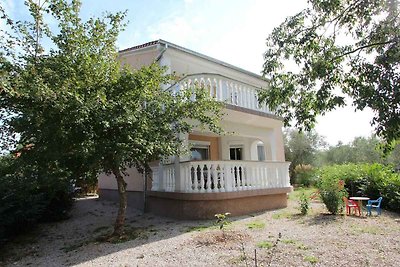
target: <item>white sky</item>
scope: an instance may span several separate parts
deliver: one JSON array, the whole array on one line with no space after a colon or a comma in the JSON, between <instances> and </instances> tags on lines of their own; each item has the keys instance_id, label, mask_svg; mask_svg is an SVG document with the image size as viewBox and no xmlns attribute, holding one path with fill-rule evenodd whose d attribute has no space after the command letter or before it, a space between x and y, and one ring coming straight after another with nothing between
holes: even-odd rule
<instances>
[{"instance_id":1,"label":"white sky","mask_svg":"<svg viewBox=\"0 0 400 267\"><path fill-rule=\"evenodd\" d=\"M221 60L258 74L261 72L263 61L262 53L266 51L265 40L274 27L279 25L288 16L293 15L302 10L306 5L306 0L173 0L169 1L157 0L140 1L120 0L83 0L82 13L84 18L91 16L100 16L102 12L107 11L115 12L127 9L129 24L126 31L122 33L118 41L119 47L122 49L153 40L162 39ZM329 144L334 145L340 140L347 143L357 136L369 136L373 130L369 123L372 118L372 111L355 112L353 107L347 107L336 110L318 118L317 132L325 137ZM23 5L24 0L0 0L0 2L13 18L25 18L27 12Z\"/></svg>"}]
</instances>

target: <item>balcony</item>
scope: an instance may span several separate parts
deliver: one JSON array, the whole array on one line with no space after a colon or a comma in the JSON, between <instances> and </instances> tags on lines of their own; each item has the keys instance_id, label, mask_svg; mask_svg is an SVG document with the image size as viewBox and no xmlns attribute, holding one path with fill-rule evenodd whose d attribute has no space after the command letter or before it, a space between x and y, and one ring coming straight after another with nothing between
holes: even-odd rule
<instances>
[{"instance_id":1,"label":"balcony","mask_svg":"<svg viewBox=\"0 0 400 267\"><path fill-rule=\"evenodd\" d=\"M250 110L272 115L275 115L267 106L266 104L260 104L258 101L258 93L261 89L249 84L218 74L213 74L206 73L202 74L196 74L188 75L171 87L171 90L176 93L182 90L187 90L194 86L199 86L207 90L211 94L209 95L219 101L224 102L229 105L244 108Z\"/></svg>"},{"instance_id":2,"label":"balcony","mask_svg":"<svg viewBox=\"0 0 400 267\"><path fill-rule=\"evenodd\" d=\"M175 164L163 165L159 167L153 167L152 191L191 193L210 193L231 192L251 190L285 188L291 187L288 174L289 162L270 162L248 161L188 161Z\"/></svg>"}]
</instances>

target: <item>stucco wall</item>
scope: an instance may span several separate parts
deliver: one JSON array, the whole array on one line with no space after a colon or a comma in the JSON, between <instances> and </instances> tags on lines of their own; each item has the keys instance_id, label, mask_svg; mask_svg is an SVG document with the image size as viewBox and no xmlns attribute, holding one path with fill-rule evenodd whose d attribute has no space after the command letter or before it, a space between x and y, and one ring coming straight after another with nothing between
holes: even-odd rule
<instances>
[{"instance_id":1,"label":"stucco wall","mask_svg":"<svg viewBox=\"0 0 400 267\"><path fill-rule=\"evenodd\" d=\"M127 174L124 178L127 184L127 191L143 191L144 185L144 180L143 175L138 172L135 168L130 168L123 172ZM99 175L98 182L98 187L101 189L117 189L117 183L114 175L108 175L103 173ZM148 180L148 188L151 188L149 184L151 184L151 180Z\"/></svg>"}]
</instances>

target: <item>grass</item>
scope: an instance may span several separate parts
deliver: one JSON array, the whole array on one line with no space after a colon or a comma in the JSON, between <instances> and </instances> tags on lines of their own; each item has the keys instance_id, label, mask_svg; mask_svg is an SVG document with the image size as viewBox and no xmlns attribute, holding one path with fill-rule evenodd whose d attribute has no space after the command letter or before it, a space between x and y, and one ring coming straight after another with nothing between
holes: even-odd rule
<instances>
[{"instance_id":1,"label":"grass","mask_svg":"<svg viewBox=\"0 0 400 267\"><path fill-rule=\"evenodd\" d=\"M317 191L317 188L312 187L306 188L308 187L298 187L300 188L295 188L294 191L289 194L289 200L294 201L298 201L300 199L300 195L303 193L305 193L307 195L311 195Z\"/></svg>"},{"instance_id":2,"label":"grass","mask_svg":"<svg viewBox=\"0 0 400 267\"><path fill-rule=\"evenodd\" d=\"M286 210L284 211L278 212L273 214L272 217L274 219L290 218L293 216L292 212Z\"/></svg>"},{"instance_id":3,"label":"grass","mask_svg":"<svg viewBox=\"0 0 400 267\"><path fill-rule=\"evenodd\" d=\"M253 229L251 230L260 229L264 229L265 227L265 223L261 221L254 221L252 222L246 224L246 225L248 229Z\"/></svg>"},{"instance_id":4,"label":"grass","mask_svg":"<svg viewBox=\"0 0 400 267\"><path fill-rule=\"evenodd\" d=\"M201 225L199 226L190 226L186 227L185 232L198 232L214 229L216 228L216 226L210 225Z\"/></svg>"},{"instance_id":5,"label":"grass","mask_svg":"<svg viewBox=\"0 0 400 267\"><path fill-rule=\"evenodd\" d=\"M273 243L268 241L262 241L258 243L257 242L257 247L260 248L264 248L269 249L273 247Z\"/></svg>"},{"instance_id":6,"label":"grass","mask_svg":"<svg viewBox=\"0 0 400 267\"><path fill-rule=\"evenodd\" d=\"M318 262L318 258L314 256L313 256L308 255L304 257L304 260L311 263L312 264L316 264Z\"/></svg>"},{"instance_id":7,"label":"grass","mask_svg":"<svg viewBox=\"0 0 400 267\"><path fill-rule=\"evenodd\" d=\"M296 242L296 240L288 239L283 239L281 242L285 244L295 244Z\"/></svg>"}]
</instances>

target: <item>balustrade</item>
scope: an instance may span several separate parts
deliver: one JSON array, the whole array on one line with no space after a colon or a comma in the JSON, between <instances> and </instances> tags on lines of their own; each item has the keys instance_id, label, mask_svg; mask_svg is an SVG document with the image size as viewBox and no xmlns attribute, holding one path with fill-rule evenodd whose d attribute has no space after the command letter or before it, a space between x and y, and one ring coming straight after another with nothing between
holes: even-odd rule
<instances>
[{"instance_id":1,"label":"balustrade","mask_svg":"<svg viewBox=\"0 0 400 267\"><path fill-rule=\"evenodd\" d=\"M290 184L288 172L289 162L283 162L231 161L230 161L191 161L187 162L182 162L177 165L171 164L153 168L153 182L152 191L160 191L198 193L223 192L228 192L260 189L289 187ZM176 171L179 171L179 175L176 175Z\"/></svg>"}]
</instances>

